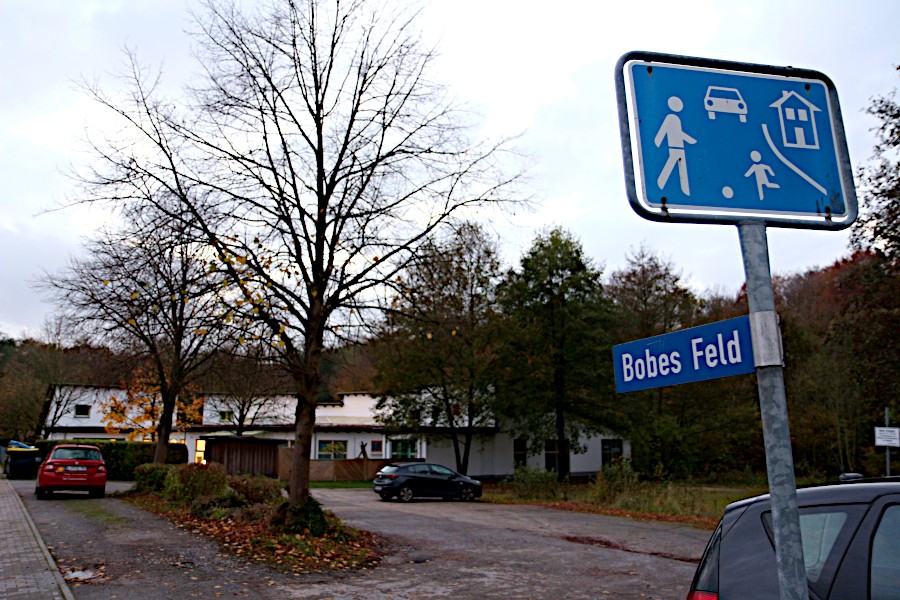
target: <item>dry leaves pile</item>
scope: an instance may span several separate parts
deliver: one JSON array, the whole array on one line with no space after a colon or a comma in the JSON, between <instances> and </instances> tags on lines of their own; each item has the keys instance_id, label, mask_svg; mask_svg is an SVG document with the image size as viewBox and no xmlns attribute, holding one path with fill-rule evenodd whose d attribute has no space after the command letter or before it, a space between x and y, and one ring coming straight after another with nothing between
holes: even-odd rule
<instances>
[{"instance_id":1,"label":"dry leaves pile","mask_svg":"<svg viewBox=\"0 0 900 600\"><path fill-rule=\"evenodd\" d=\"M296 573L317 573L340 570L357 570L370 568L380 560L376 538L370 534L341 525L334 527L334 531L319 537L296 534L285 534L265 523L240 521L229 517L219 519L198 517L191 514L188 509L151 494L132 494L123 498L147 510L171 520L179 527L192 533L204 535L218 541L227 552Z\"/></svg>"}]
</instances>

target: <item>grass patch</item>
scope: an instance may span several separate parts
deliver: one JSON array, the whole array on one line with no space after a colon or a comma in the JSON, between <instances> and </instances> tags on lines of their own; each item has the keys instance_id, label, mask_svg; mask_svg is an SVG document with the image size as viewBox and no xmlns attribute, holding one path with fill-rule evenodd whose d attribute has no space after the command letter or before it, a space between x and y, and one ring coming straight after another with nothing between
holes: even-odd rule
<instances>
[{"instance_id":1,"label":"grass patch","mask_svg":"<svg viewBox=\"0 0 900 600\"><path fill-rule=\"evenodd\" d=\"M322 482L310 482L310 489L371 489L373 484L372 481L333 481L331 482L326 481Z\"/></svg>"},{"instance_id":2,"label":"grass patch","mask_svg":"<svg viewBox=\"0 0 900 600\"><path fill-rule=\"evenodd\" d=\"M94 500L83 499L67 500L66 507L81 515L105 526L112 526L124 522L125 519L111 512L107 507L107 503Z\"/></svg>"},{"instance_id":3,"label":"grass patch","mask_svg":"<svg viewBox=\"0 0 900 600\"><path fill-rule=\"evenodd\" d=\"M685 523L707 529L713 529L721 516L726 505L733 501L767 492L765 487L741 485L709 485L681 482L640 481L626 461L604 470L593 482L584 484L559 483L551 479L542 479L529 470L517 470L513 477L498 484L490 485L485 488L484 500L497 503L522 503L545 506L566 510L623 516L639 519Z\"/></svg>"}]
</instances>

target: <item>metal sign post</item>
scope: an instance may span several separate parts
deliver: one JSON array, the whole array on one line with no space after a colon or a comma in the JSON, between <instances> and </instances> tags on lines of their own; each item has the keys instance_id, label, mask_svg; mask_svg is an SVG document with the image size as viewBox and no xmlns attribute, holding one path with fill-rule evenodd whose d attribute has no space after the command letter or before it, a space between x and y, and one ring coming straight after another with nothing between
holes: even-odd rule
<instances>
[{"instance_id":1,"label":"metal sign post","mask_svg":"<svg viewBox=\"0 0 900 600\"><path fill-rule=\"evenodd\" d=\"M890 412L889 407L885 407L885 427L875 427L875 445L885 447L886 451L886 476L891 477L890 452L890 447L900 447L900 428L890 427Z\"/></svg>"},{"instance_id":2,"label":"metal sign post","mask_svg":"<svg viewBox=\"0 0 900 600\"><path fill-rule=\"evenodd\" d=\"M765 224L757 222L738 223L746 280L759 396L772 514L779 582L782 600L808 599L806 577L796 498L796 483L790 437L784 381L780 333L778 329L770 267Z\"/></svg>"},{"instance_id":3,"label":"metal sign post","mask_svg":"<svg viewBox=\"0 0 900 600\"><path fill-rule=\"evenodd\" d=\"M770 492L781 600L807 600L808 592L801 539L783 372L783 354L775 307L766 234L766 226L835 230L848 228L857 217L856 196L836 90L827 76L815 71L633 51L621 57L616 66L616 83L626 184L629 201L638 214L653 221L728 224L738 226L747 285L754 366L756 370ZM656 347L644 350L645 367L662 355ZM630 354L636 373L638 354ZM669 351L667 364L677 350Z\"/></svg>"}]
</instances>

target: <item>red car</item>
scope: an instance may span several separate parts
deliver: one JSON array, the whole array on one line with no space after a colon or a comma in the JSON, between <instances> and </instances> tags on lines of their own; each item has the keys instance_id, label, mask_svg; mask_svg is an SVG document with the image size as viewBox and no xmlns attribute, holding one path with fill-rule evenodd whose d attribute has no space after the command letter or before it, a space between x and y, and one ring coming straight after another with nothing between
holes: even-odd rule
<instances>
[{"instance_id":1,"label":"red car","mask_svg":"<svg viewBox=\"0 0 900 600\"><path fill-rule=\"evenodd\" d=\"M38 499L45 499L56 490L66 490L87 491L91 497L100 498L104 497L107 477L106 467L99 448L95 446L66 444L55 446L39 468L35 492Z\"/></svg>"}]
</instances>

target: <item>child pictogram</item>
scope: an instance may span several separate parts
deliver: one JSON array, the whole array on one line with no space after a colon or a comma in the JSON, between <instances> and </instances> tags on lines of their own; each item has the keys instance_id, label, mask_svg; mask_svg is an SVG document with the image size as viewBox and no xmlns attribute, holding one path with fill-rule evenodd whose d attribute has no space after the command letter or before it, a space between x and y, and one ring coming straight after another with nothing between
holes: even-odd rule
<instances>
[{"instance_id":1,"label":"child pictogram","mask_svg":"<svg viewBox=\"0 0 900 600\"><path fill-rule=\"evenodd\" d=\"M750 157L754 164L745 172L744 177L754 176L756 181L758 192L759 200L764 200L764 188L780 188L780 185L771 182L768 178L770 176L774 177L774 172L769 165L761 163L761 154L755 150L750 153Z\"/></svg>"}]
</instances>

